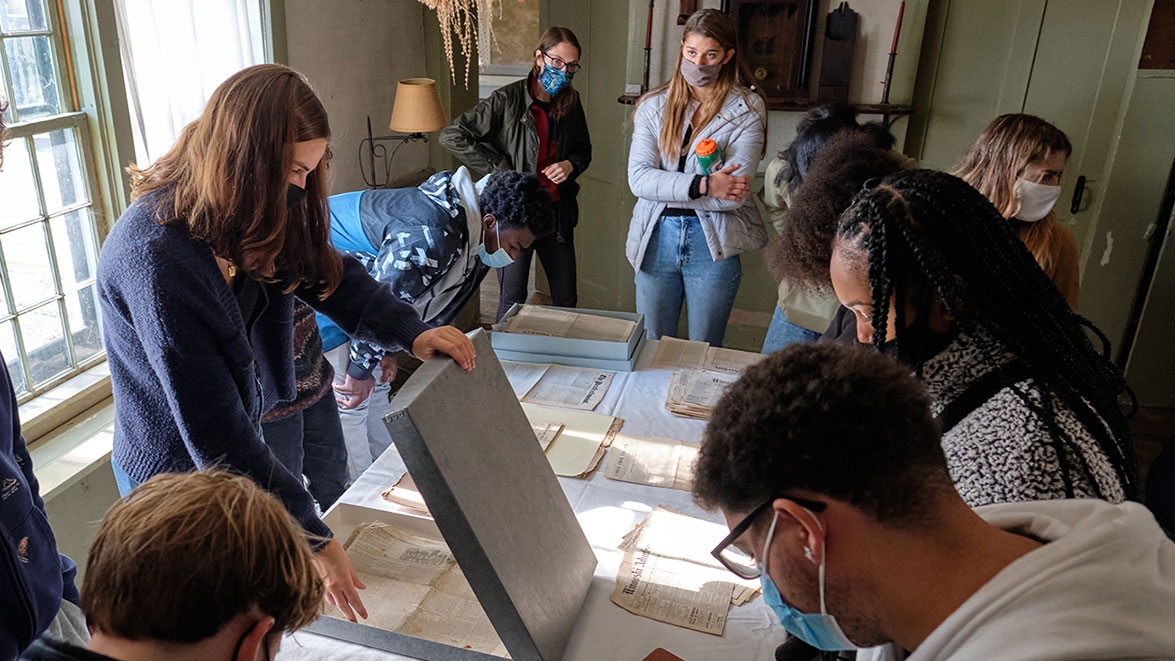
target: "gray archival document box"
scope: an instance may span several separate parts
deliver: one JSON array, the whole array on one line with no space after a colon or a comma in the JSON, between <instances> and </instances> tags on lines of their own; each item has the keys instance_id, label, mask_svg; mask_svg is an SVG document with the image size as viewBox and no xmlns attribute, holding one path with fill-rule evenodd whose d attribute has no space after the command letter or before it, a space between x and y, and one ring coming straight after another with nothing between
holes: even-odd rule
<instances>
[{"instance_id":1,"label":"gray archival document box","mask_svg":"<svg viewBox=\"0 0 1175 661\"><path fill-rule=\"evenodd\" d=\"M554 660L561 658L593 577L597 560L484 333L479 329L470 334L477 352L477 367L469 373L444 356L426 361L395 396L383 418L396 447L435 520L436 525L512 659ZM496 659L487 655L338 620L323 620L312 627L320 633L401 654L432 659Z\"/></svg>"}]
</instances>

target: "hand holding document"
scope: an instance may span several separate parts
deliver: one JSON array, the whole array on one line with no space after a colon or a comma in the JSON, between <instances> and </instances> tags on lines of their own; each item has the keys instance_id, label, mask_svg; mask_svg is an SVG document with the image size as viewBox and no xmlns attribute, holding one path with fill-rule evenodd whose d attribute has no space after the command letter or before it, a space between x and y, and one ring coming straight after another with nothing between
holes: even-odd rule
<instances>
[{"instance_id":1,"label":"hand holding document","mask_svg":"<svg viewBox=\"0 0 1175 661\"><path fill-rule=\"evenodd\" d=\"M709 419L715 406L727 388L738 379L738 374L706 370L686 369L672 375L669 382L665 407L672 413L686 417Z\"/></svg>"},{"instance_id":2,"label":"hand holding document","mask_svg":"<svg viewBox=\"0 0 1175 661\"><path fill-rule=\"evenodd\" d=\"M714 635L722 635L730 605L744 603L759 590L755 582L739 580L712 557L709 551L727 532L724 526L681 514L659 506L625 537L620 547L625 556L617 576L617 583L610 597L613 602L637 615Z\"/></svg>"},{"instance_id":3,"label":"hand holding document","mask_svg":"<svg viewBox=\"0 0 1175 661\"><path fill-rule=\"evenodd\" d=\"M765 357L761 354L711 346L707 342L680 340L676 338L662 337L650 365L654 369L672 369L689 368L723 372L733 374L741 374L744 369Z\"/></svg>"},{"instance_id":4,"label":"hand holding document","mask_svg":"<svg viewBox=\"0 0 1175 661\"><path fill-rule=\"evenodd\" d=\"M621 434L614 440L605 471L605 477L620 481L689 491L692 487L693 475L693 464L698 452L699 445L668 438L633 436Z\"/></svg>"},{"instance_id":5,"label":"hand holding document","mask_svg":"<svg viewBox=\"0 0 1175 661\"><path fill-rule=\"evenodd\" d=\"M509 333L529 334L574 339L593 340L613 342L627 342L635 327L635 322L629 320L531 305L524 305L521 309L509 322L505 331Z\"/></svg>"},{"instance_id":6,"label":"hand holding document","mask_svg":"<svg viewBox=\"0 0 1175 661\"><path fill-rule=\"evenodd\" d=\"M344 546L358 575L367 587L364 593L370 616L364 624L386 630L503 657L509 655L445 543L411 535L382 523L359 525ZM327 615L339 618L339 612L330 606Z\"/></svg>"}]
</instances>

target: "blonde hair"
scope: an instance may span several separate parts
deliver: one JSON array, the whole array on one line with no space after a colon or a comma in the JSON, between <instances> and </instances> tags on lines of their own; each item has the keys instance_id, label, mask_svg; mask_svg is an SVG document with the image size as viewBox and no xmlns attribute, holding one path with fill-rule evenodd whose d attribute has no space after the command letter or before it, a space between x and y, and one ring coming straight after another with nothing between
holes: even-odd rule
<instances>
[{"instance_id":1,"label":"blonde hair","mask_svg":"<svg viewBox=\"0 0 1175 661\"><path fill-rule=\"evenodd\" d=\"M1036 116L1025 114L1006 114L996 118L982 132L953 173L970 184L984 195L1006 219L1013 223L1018 235L1043 269L1051 275L1055 267L1051 258L1055 233L1056 215L1053 210L1043 219L1033 224L1014 220L1018 205L1014 190L1016 179L1022 177L1029 166L1045 161L1055 153L1063 152L1068 159L1072 152L1072 146L1065 133L1054 125Z\"/></svg>"},{"instance_id":2,"label":"blonde hair","mask_svg":"<svg viewBox=\"0 0 1175 661\"><path fill-rule=\"evenodd\" d=\"M701 107L702 114L700 124L693 127L695 136L718 114L732 90L747 94L744 88L751 87L752 78L738 50L733 22L724 12L716 9L704 9L691 15L684 28L682 42L690 33L713 39L725 50L734 52L734 56L722 66L712 92ZM667 83L650 90L640 102L664 90L668 91L659 139L660 150L665 159L676 162L682 151L683 128L692 98L689 85L681 72L683 49L679 47L673 75Z\"/></svg>"},{"instance_id":3,"label":"blonde hair","mask_svg":"<svg viewBox=\"0 0 1175 661\"><path fill-rule=\"evenodd\" d=\"M273 631L295 631L317 618L323 597L323 586L314 565L307 537L281 503L249 478L212 470L178 474L157 474L108 511L90 548L81 604L90 628L127 639L193 643L214 635L233 618L254 608L274 618Z\"/></svg>"}]
</instances>

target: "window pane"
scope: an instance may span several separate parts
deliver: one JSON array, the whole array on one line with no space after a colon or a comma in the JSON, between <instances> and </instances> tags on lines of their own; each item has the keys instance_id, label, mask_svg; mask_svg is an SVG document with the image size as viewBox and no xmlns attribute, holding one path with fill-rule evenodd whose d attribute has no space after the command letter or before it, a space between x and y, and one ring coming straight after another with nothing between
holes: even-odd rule
<instances>
[{"instance_id":1,"label":"window pane","mask_svg":"<svg viewBox=\"0 0 1175 661\"><path fill-rule=\"evenodd\" d=\"M17 309L25 308L52 296L55 292L51 271L43 223L38 223L3 235L0 239L2 245Z\"/></svg>"},{"instance_id":2,"label":"window pane","mask_svg":"<svg viewBox=\"0 0 1175 661\"><path fill-rule=\"evenodd\" d=\"M65 299L70 330L72 336L76 361L81 362L103 351L96 284L67 295Z\"/></svg>"},{"instance_id":3,"label":"window pane","mask_svg":"<svg viewBox=\"0 0 1175 661\"><path fill-rule=\"evenodd\" d=\"M4 149L4 157L3 170L0 175L0 229L38 217L40 213L32 167L26 139L13 139Z\"/></svg>"},{"instance_id":4,"label":"window pane","mask_svg":"<svg viewBox=\"0 0 1175 661\"><path fill-rule=\"evenodd\" d=\"M19 394L28 390L24 377L16 347L13 324L9 322L2 322L0 326L0 353L2 353L15 390Z\"/></svg>"},{"instance_id":5,"label":"window pane","mask_svg":"<svg viewBox=\"0 0 1175 661\"><path fill-rule=\"evenodd\" d=\"M42 384L70 368L68 353L58 303L54 301L18 317L34 387Z\"/></svg>"},{"instance_id":6,"label":"window pane","mask_svg":"<svg viewBox=\"0 0 1175 661\"><path fill-rule=\"evenodd\" d=\"M48 17L47 10L44 0L0 0L0 30L6 33L11 33L48 30Z\"/></svg>"},{"instance_id":7,"label":"window pane","mask_svg":"<svg viewBox=\"0 0 1175 661\"><path fill-rule=\"evenodd\" d=\"M58 96L54 64L53 46L48 36L6 38L4 42L7 52L14 97L12 101L17 121L26 121L61 113Z\"/></svg>"},{"instance_id":8,"label":"window pane","mask_svg":"<svg viewBox=\"0 0 1175 661\"><path fill-rule=\"evenodd\" d=\"M83 172L80 163L77 141L74 129L62 129L34 136L34 142L40 173L47 213L51 214L65 207L81 202L87 201Z\"/></svg>"},{"instance_id":9,"label":"window pane","mask_svg":"<svg viewBox=\"0 0 1175 661\"><path fill-rule=\"evenodd\" d=\"M63 284L66 288L90 280L95 276L97 247L91 208L86 208L67 213L50 219L51 229L58 269Z\"/></svg>"}]
</instances>

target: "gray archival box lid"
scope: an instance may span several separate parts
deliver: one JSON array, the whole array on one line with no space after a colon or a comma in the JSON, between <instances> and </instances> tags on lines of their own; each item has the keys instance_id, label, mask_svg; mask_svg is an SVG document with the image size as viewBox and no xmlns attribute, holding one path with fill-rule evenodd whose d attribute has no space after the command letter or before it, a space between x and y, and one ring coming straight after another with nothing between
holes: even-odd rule
<instances>
[{"instance_id":1,"label":"gray archival box lid","mask_svg":"<svg viewBox=\"0 0 1175 661\"><path fill-rule=\"evenodd\" d=\"M450 549L512 659L552 661L561 657L593 577L597 560L484 333L480 328L470 335L477 352L477 368L467 373L450 359L442 357L426 361L396 394L383 418L393 440ZM319 632L390 651L428 658L465 659L494 657L337 620L337 626L315 627Z\"/></svg>"}]
</instances>

